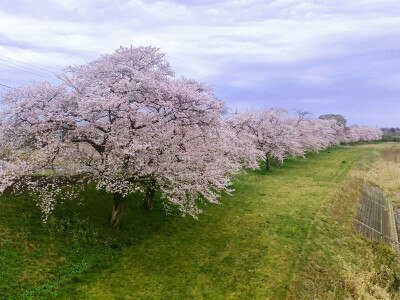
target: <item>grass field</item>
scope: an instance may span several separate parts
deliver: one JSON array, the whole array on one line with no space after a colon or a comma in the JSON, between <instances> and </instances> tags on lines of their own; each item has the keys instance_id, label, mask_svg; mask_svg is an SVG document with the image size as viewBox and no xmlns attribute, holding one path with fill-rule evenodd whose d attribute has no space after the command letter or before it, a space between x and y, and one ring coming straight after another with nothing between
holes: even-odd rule
<instances>
[{"instance_id":1,"label":"grass field","mask_svg":"<svg viewBox=\"0 0 400 300\"><path fill-rule=\"evenodd\" d=\"M132 196L127 203L126 211L119 232L108 229L106 222L111 206L111 196L90 186L84 190L82 203L63 203L46 225L42 225L40 212L28 194L0 197L0 298L12 299L226 299L341 299L363 297L394 297L400 286L399 273L394 252L381 243L373 243L351 233L351 221L363 181L361 174L368 174L379 160L381 150L392 146L383 144L334 148L302 158L289 159L280 167L275 167L270 171L252 171L240 176L233 184L235 191L232 196L222 196L220 205L205 205L198 220L182 216L173 208L166 214L161 201L156 201L153 212L142 210L140 196Z\"/></svg>"}]
</instances>

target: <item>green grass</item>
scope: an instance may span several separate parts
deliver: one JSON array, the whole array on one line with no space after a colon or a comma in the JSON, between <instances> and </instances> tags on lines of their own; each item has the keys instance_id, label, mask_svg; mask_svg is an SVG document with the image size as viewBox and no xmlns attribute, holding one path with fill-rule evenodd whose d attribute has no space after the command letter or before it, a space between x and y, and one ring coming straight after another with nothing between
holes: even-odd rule
<instances>
[{"instance_id":1,"label":"green grass","mask_svg":"<svg viewBox=\"0 0 400 300\"><path fill-rule=\"evenodd\" d=\"M111 206L111 196L88 185L82 195L85 200L80 205L68 202L57 208L53 217L46 226L42 226L40 213L28 195L0 197L0 298L9 299L176 299L192 298L199 299L270 299L315 298L315 292L322 299L339 299L348 294L339 264L343 262L362 269L366 262L366 253L376 248L374 244L351 234L350 224L354 201L339 203L340 189L346 181L348 171L363 159L365 165L377 157L377 149L365 147L340 147L309 155L305 158L288 159L281 167L273 167L271 171L252 171L238 177L233 186L236 190L232 196L222 196L220 205L203 205L203 212L196 221L190 217L182 217L174 208L166 215L161 201L157 200L153 211L149 212L141 208L140 194L128 198L125 215L119 231L108 229L106 222ZM387 260L379 265L391 266L394 260L389 249L383 257ZM394 283L392 290L398 289Z\"/></svg>"}]
</instances>

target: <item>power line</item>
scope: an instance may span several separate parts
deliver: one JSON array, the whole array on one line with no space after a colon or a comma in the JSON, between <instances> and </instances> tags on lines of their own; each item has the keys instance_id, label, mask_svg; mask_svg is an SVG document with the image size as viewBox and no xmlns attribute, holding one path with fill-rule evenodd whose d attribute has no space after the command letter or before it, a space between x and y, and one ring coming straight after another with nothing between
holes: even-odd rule
<instances>
[{"instance_id":1,"label":"power line","mask_svg":"<svg viewBox=\"0 0 400 300\"><path fill-rule=\"evenodd\" d=\"M51 73L52 76L56 75L55 74L54 72L42 67L39 67L29 63L24 62L20 60L15 59L2 55L0 55L0 57L3 57L9 60L17 62L17 63L14 63L16 64L18 63L19 64L23 64L28 65L33 68L38 69Z\"/></svg>"},{"instance_id":2,"label":"power line","mask_svg":"<svg viewBox=\"0 0 400 300\"><path fill-rule=\"evenodd\" d=\"M10 89L14 89L13 88L7 85L3 84L0 83L0 86Z\"/></svg>"},{"instance_id":3,"label":"power line","mask_svg":"<svg viewBox=\"0 0 400 300\"><path fill-rule=\"evenodd\" d=\"M56 63L52 62L47 59L45 60L41 59L41 63L42 62L47 65L57 65ZM36 57L31 54L27 52L24 52L24 56L27 56L32 58L33 59L37 60L37 57ZM7 48L13 51L14 51L15 47L5 46L7 45L3 45L0 47L5 48ZM8 56L2 55L0 56L6 57ZM19 49L18 46L17 49ZM52 72L53 74L55 73L53 72ZM14 60L16 60L15 58ZM45 69L44 67L43 69Z\"/></svg>"},{"instance_id":4,"label":"power line","mask_svg":"<svg viewBox=\"0 0 400 300\"><path fill-rule=\"evenodd\" d=\"M19 65L14 64L16 63L10 62L0 58L0 61L2 61L2 63L0 62L1 64L6 65L12 68L19 69L17 70L26 71L21 69L22 68L28 70L27 72L29 72L36 75L47 78L51 79L55 79L51 77L50 76L50 75L42 73L32 68L27 67ZM53 77L55 77L54 75Z\"/></svg>"},{"instance_id":5,"label":"power line","mask_svg":"<svg viewBox=\"0 0 400 300\"><path fill-rule=\"evenodd\" d=\"M11 61L7 61L1 58L0 59L1 62L2 60L3 64L6 64L11 67L18 68L22 68L30 71L34 73L43 77L51 78L49 74L43 73L40 72L42 71L38 71L32 68L17 64Z\"/></svg>"},{"instance_id":6,"label":"power line","mask_svg":"<svg viewBox=\"0 0 400 300\"><path fill-rule=\"evenodd\" d=\"M7 62L5 63L0 62L0 65L2 65L6 66L10 68L14 68L14 69L28 73L45 78L49 79L54 80L54 78L52 78L46 75L22 69L20 68L24 68L27 69L26 67L20 66L15 66L7 64ZM3 59L2 61L4 61Z\"/></svg>"}]
</instances>

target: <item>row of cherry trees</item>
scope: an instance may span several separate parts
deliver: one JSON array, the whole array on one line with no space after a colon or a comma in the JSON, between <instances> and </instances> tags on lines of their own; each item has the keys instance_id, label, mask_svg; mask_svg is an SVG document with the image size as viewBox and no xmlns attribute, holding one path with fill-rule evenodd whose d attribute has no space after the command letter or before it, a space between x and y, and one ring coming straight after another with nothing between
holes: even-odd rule
<instances>
[{"instance_id":1,"label":"row of cherry trees","mask_svg":"<svg viewBox=\"0 0 400 300\"><path fill-rule=\"evenodd\" d=\"M62 84L55 85L44 82L11 90L1 99L0 150L0 191L10 186L15 193L27 190L35 194L45 220L56 204L64 199L70 199L79 194L75 189L83 185L76 183L95 182L97 187L113 194L113 208L109 218L109 224L116 229L120 224L127 195L136 192L143 193L145 209L152 209L155 192L159 190L164 202L176 205L182 213L195 216L200 212L198 201L216 203L221 192L230 192L230 179L245 168L258 169L260 160L265 160L268 169L270 157L280 164L287 156L301 156L308 151L319 151L333 145L350 142L380 140L382 133L375 128L354 126L346 128L333 119L308 119L305 114L290 115L286 110L276 109L225 116L225 104L218 100L207 85L187 78L176 78L164 55L152 47L122 48L85 65L68 67L60 77ZM47 176L31 176L46 166L53 170Z\"/></svg>"},{"instance_id":2,"label":"row of cherry trees","mask_svg":"<svg viewBox=\"0 0 400 300\"><path fill-rule=\"evenodd\" d=\"M260 151L259 158L265 161L266 169L269 170L269 164L270 158L274 158L277 164L282 163L284 159L290 156L302 156L307 152L320 151L329 147L343 143L349 143L361 141L367 142L381 140L382 134L380 129L364 126L353 126L347 127L343 126L342 116L338 115L324 115L317 119L310 119L309 114L301 111L294 115L290 115L286 110L278 109L271 109L258 112L255 111L232 115L225 119L231 129L242 139L248 139L252 141L255 148Z\"/></svg>"}]
</instances>

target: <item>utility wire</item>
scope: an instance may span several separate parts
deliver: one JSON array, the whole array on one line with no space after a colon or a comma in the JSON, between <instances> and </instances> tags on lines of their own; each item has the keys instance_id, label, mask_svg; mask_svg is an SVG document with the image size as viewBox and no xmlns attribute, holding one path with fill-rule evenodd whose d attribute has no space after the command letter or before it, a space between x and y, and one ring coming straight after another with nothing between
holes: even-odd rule
<instances>
[{"instance_id":1,"label":"utility wire","mask_svg":"<svg viewBox=\"0 0 400 300\"><path fill-rule=\"evenodd\" d=\"M46 60L41 59L41 62L47 65L57 65L57 64L46 59ZM37 57L27 52L24 52L24 57L26 56L31 58L35 60L37 60ZM13 47L2 45L3 48L7 48L11 51L13 51L15 47ZM45 69L49 71L54 74L55 73L47 69L42 67L42 69ZM4 55L2 55L0 56L6 57L10 59L11 58ZM17 60L15 59L14 59L12 60Z\"/></svg>"},{"instance_id":2,"label":"utility wire","mask_svg":"<svg viewBox=\"0 0 400 300\"><path fill-rule=\"evenodd\" d=\"M36 74L47 77L48 78L52 78L51 76L55 77L54 75L50 75L46 73L40 73L43 71L39 71L35 69L21 65L15 63L11 61L7 61L4 59L0 58L0 61L4 63L2 64L6 64L10 66L11 67L18 68L22 68L30 71Z\"/></svg>"},{"instance_id":3,"label":"utility wire","mask_svg":"<svg viewBox=\"0 0 400 300\"><path fill-rule=\"evenodd\" d=\"M0 83L0 86L10 89L14 89L13 88L7 85L3 84Z\"/></svg>"},{"instance_id":4,"label":"utility wire","mask_svg":"<svg viewBox=\"0 0 400 300\"><path fill-rule=\"evenodd\" d=\"M0 62L1 64L9 66L9 67L17 69L23 71L27 70L30 72L39 76L45 77L51 79L57 78L55 76L43 73L40 72L42 71L38 71L32 68L20 65L18 65L12 62L7 61L1 58L0 57ZM26 70L24 70L20 69L22 68Z\"/></svg>"},{"instance_id":5,"label":"utility wire","mask_svg":"<svg viewBox=\"0 0 400 300\"><path fill-rule=\"evenodd\" d=\"M17 63L22 64L28 65L34 68L38 69L51 73L52 76L56 75L55 74L54 72L42 67L39 67L29 63L24 62L20 60L15 59L2 55L0 55L0 57L2 57L12 61L16 61Z\"/></svg>"},{"instance_id":6,"label":"utility wire","mask_svg":"<svg viewBox=\"0 0 400 300\"><path fill-rule=\"evenodd\" d=\"M20 65L26 65L30 66L29 69L34 69L32 70L40 72L44 71L49 73L51 74L44 74L53 76L57 75L52 71L49 70L45 68L39 67L29 63L25 62L24 61L13 58L3 55L0 54L0 61L5 59L1 59L1 57L2 57L6 59L12 61L9 63L11 63L15 64L19 66ZM41 71L37 71L39 70L43 70ZM37 69L39 69L38 70L34 70ZM29 67L24 67L27 68Z\"/></svg>"},{"instance_id":7,"label":"utility wire","mask_svg":"<svg viewBox=\"0 0 400 300\"><path fill-rule=\"evenodd\" d=\"M54 81L55 80L59 80L56 73L44 67L40 67L30 63L25 62L21 59L15 59L5 55L0 54L0 66L4 66L9 68L11 70L17 70L47 79ZM0 87L10 89L15 88L0 82ZM26 52L25 55L33 58L34 60L38 58L33 56ZM47 60L47 64L49 65L51 64ZM6 48L12 49L9 47Z\"/></svg>"},{"instance_id":8,"label":"utility wire","mask_svg":"<svg viewBox=\"0 0 400 300\"><path fill-rule=\"evenodd\" d=\"M42 74L41 74L27 70L21 69L22 68L28 69L25 67L19 66L15 66L7 64L7 62L3 60L1 60L0 63L0 65L2 65L6 66L10 68L14 68L14 69L28 73L45 78L49 79L54 80L54 78L52 78L46 75ZM1 62L2 61L4 62Z\"/></svg>"}]
</instances>

